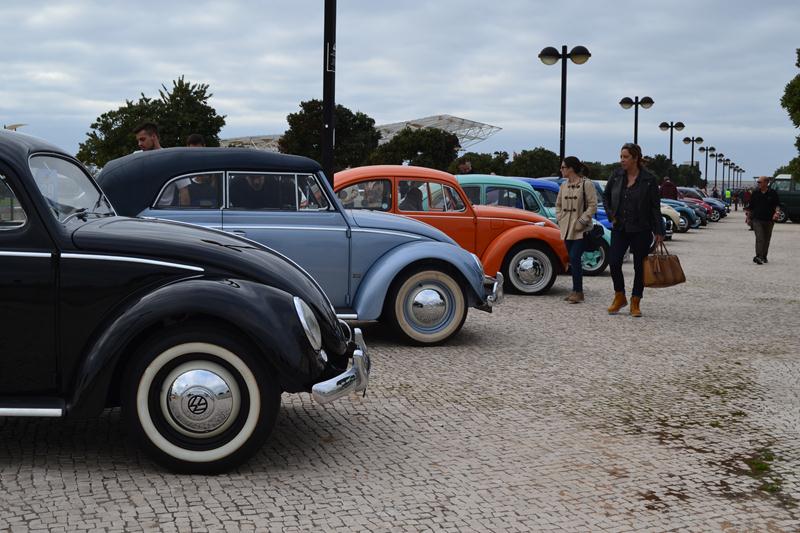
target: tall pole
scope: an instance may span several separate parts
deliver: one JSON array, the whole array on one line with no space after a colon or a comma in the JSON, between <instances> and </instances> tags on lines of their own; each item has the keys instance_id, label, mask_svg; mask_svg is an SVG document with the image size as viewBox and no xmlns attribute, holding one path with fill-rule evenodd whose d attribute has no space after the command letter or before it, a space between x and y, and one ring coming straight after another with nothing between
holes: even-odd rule
<instances>
[{"instance_id":1,"label":"tall pole","mask_svg":"<svg viewBox=\"0 0 800 533\"><path fill-rule=\"evenodd\" d=\"M638 119L639 97L635 95L634 104L634 144L638 144Z\"/></svg>"},{"instance_id":2,"label":"tall pole","mask_svg":"<svg viewBox=\"0 0 800 533\"><path fill-rule=\"evenodd\" d=\"M335 77L336 55L336 0L325 0L324 25L323 87L323 120L322 143L322 167L332 187L334 176L335 116Z\"/></svg>"},{"instance_id":3,"label":"tall pole","mask_svg":"<svg viewBox=\"0 0 800 533\"><path fill-rule=\"evenodd\" d=\"M670 138L669 153L669 157L670 165L674 164L673 163L673 136L674 128L671 122L670 125Z\"/></svg>"},{"instance_id":4,"label":"tall pole","mask_svg":"<svg viewBox=\"0 0 800 533\"><path fill-rule=\"evenodd\" d=\"M566 112L566 94L567 72L567 62L568 54L566 45L563 45L561 55L562 70L561 89L561 103L560 126L560 161L563 161L565 157L565 134Z\"/></svg>"}]
</instances>

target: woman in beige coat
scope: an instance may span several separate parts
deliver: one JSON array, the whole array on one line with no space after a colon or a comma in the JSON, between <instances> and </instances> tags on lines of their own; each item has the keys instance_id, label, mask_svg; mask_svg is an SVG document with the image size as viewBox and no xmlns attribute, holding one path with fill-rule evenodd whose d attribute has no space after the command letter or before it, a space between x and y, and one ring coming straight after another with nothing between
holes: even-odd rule
<instances>
[{"instance_id":1,"label":"woman in beige coat","mask_svg":"<svg viewBox=\"0 0 800 533\"><path fill-rule=\"evenodd\" d=\"M584 301L582 282L582 263L581 259L585 249L583 233L591 229L593 223L592 219L597 210L597 196L594 186L589 179L583 177L588 173L588 169L574 155L565 158L561 165L561 173L565 179L561 184L556 203L556 215L562 238L569 253L571 274L573 286L572 292L564 299L573 305Z\"/></svg>"}]
</instances>

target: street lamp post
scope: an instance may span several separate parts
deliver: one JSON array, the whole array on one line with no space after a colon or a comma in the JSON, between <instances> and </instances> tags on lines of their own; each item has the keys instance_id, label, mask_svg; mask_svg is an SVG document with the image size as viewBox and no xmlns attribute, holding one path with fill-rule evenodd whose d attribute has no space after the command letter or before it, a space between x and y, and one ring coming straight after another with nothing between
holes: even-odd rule
<instances>
[{"instance_id":1,"label":"street lamp post","mask_svg":"<svg viewBox=\"0 0 800 533\"><path fill-rule=\"evenodd\" d=\"M547 65L553 65L562 59L561 94L560 135L560 160L563 161L565 154L565 133L566 111L566 91L567 69L567 57L575 64L585 64L592 55L585 46L576 46L567 54L567 46L564 45L560 54L555 47L547 47L542 50L538 56L541 61Z\"/></svg>"},{"instance_id":2,"label":"street lamp post","mask_svg":"<svg viewBox=\"0 0 800 533\"><path fill-rule=\"evenodd\" d=\"M722 197L725 201L726 180L725 173L726 168L730 169L732 162L728 157L723 160L722 183Z\"/></svg>"},{"instance_id":3,"label":"street lamp post","mask_svg":"<svg viewBox=\"0 0 800 533\"><path fill-rule=\"evenodd\" d=\"M702 137L685 137L683 140L684 144L691 144L691 169L694 170L694 152L695 144L699 145L703 143Z\"/></svg>"},{"instance_id":4,"label":"street lamp post","mask_svg":"<svg viewBox=\"0 0 800 533\"><path fill-rule=\"evenodd\" d=\"M707 177L708 173L708 158L711 153L713 155L716 150L714 147L703 147L701 146L698 151L705 154L705 170L703 176L706 186L707 186L708 181Z\"/></svg>"},{"instance_id":5,"label":"street lamp post","mask_svg":"<svg viewBox=\"0 0 800 533\"><path fill-rule=\"evenodd\" d=\"M323 127L321 144L322 148L322 167L332 187L335 166L334 161L335 129L335 71L336 49L336 0L325 0L324 19L324 45L323 68Z\"/></svg>"},{"instance_id":6,"label":"street lamp post","mask_svg":"<svg viewBox=\"0 0 800 533\"><path fill-rule=\"evenodd\" d=\"M715 161L714 166L715 164L714 183L714 189L717 189L717 168L718 163L722 163L722 162L724 158L724 154L720 152L721 153L712 154L711 157L716 160Z\"/></svg>"},{"instance_id":7,"label":"street lamp post","mask_svg":"<svg viewBox=\"0 0 800 533\"><path fill-rule=\"evenodd\" d=\"M673 162L673 136L674 130L681 131L685 128L685 124L679 121L677 122L662 122L658 127L663 131L670 131L669 158L671 166Z\"/></svg>"},{"instance_id":8,"label":"street lamp post","mask_svg":"<svg viewBox=\"0 0 800 533\"><path fill-rule=\"evenodd\" d=\"M627 97L622 98L619 103L623 109L629 109L633 106L635 111L634 118L634 144L638 144L638 111L639 105L645 109L649 109L654 104L654 100L650 97L646 96L641 99L635 95L634 99Z\"/></svg>"}]
</instances>

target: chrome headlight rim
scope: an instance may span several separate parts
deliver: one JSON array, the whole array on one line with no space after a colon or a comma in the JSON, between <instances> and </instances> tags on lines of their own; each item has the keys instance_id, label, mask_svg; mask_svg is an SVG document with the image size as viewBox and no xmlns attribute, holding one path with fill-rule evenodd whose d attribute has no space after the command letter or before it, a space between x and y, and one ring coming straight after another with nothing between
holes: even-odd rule
<instances>
[{"instance_id":1,"label":"chrome headlight rim","mask_svg":"<svg viewBox=\"0 0 800 533\"><path fill-rule=\"evenodd\" d=\"M476 254L472 253L470 253L470 254L477 265L479 271L482 273L484 272L484 268L480 259Z\"/></svg>"},{"instance_id":2,"label":"chrome headlight rim","mask_svg":"<svg viewBox=\"0 0 800 533\"><path fill-rule=\"evenodd\" d=\"M322 347L322 333L317 319L313 311L308 304L299 297L295 296L293 300L297 316L302 326L308 340L311 346L315 351L319 352Z\"/></svg>"}]
</instances>

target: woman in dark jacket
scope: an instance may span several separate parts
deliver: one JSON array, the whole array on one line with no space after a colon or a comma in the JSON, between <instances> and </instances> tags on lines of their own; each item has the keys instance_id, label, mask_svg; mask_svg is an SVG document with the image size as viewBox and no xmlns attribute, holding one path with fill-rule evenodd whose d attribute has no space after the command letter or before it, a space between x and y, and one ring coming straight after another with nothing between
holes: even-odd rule
<instances>
[{"instance_id":1,"label":"woman in dark jacket","mask_svg":"<svg viewBox=\"0 0 800 533\"><path fill-rule=\"evenodd\" d=\"M656 178L642 166L642 152L638 144L626 143L622 148L620 154L621 169L615 171L608 181L604 193L604 200L607 214L613 224L610 254L610 267L615 294L614 300L608 310L609 314L616 314L628 304L625 294L625 285L622 270L623 258L629 246L633 254L634 270L635 275L632 291L630 314L636 317L641 317L640 303L643 293L643 262L649 251L654 233L657 243L662 242L665 231L660 210L660 195Z\"/></svg>"}]
</instances>

